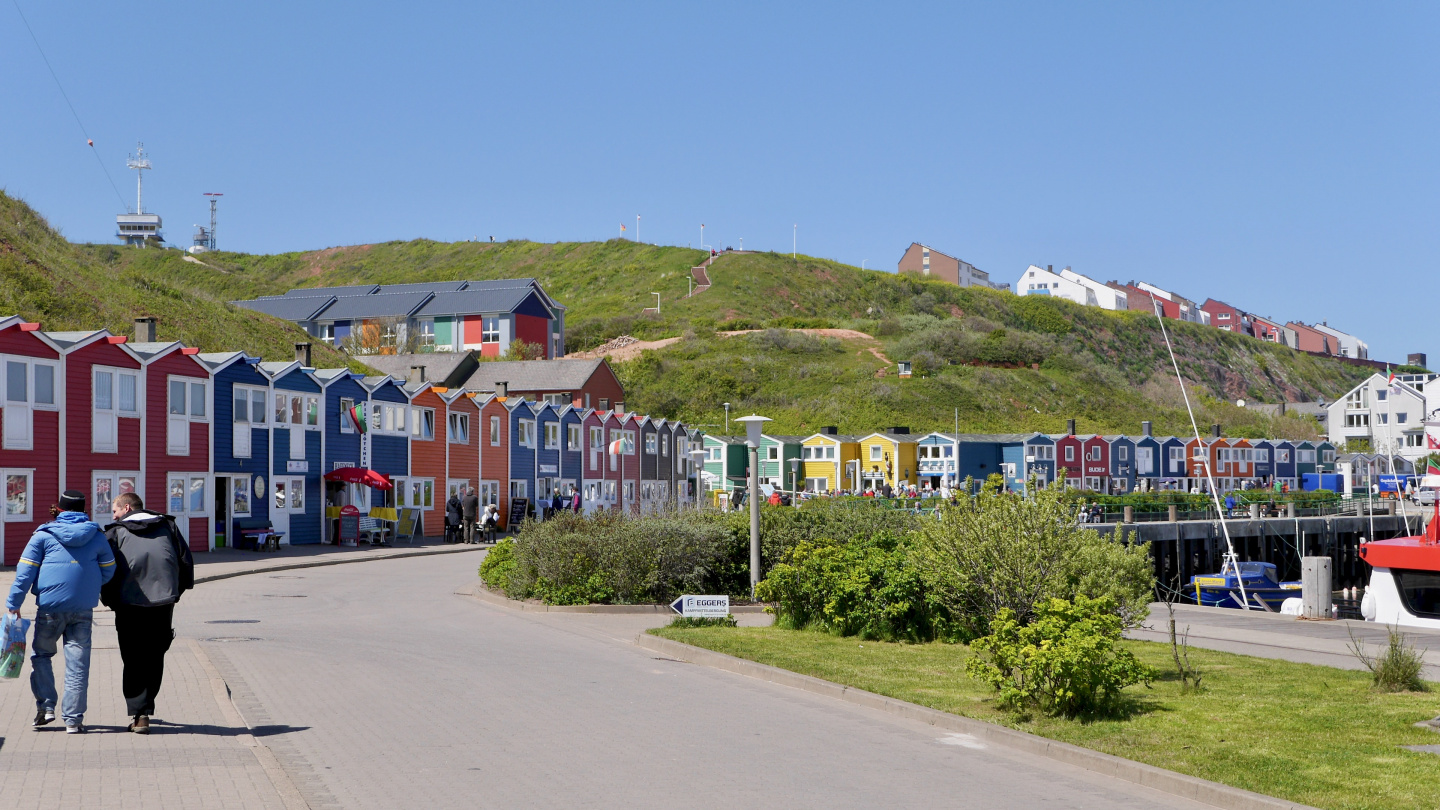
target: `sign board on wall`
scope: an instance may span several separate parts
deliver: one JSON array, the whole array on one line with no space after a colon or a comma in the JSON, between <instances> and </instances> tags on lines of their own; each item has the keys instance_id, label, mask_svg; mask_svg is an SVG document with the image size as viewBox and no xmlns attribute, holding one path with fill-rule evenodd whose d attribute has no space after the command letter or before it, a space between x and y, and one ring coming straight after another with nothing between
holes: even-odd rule
<instances>
[{"instance_id":1,"label":"sign board on wall","mask_svg":"<svg viewBox=\"0 0 1440 810\"><path fill-rule=\"evenodd\" d=\"M543 474L557 474L557 465L540 464L539 467L539 472Z\"/></svg>"},{"instance_id":2,"label":"sign board on wall","mask_svg":"<svg viewBox=\"0 0 1440 810\"><path fill-rule=\"evenodd\" d=\"M510 499L510 507L509 518L507 522L507 527L513 529L518 528L521 522L525 519L528 507L528 498L522 497L515 497Z\"/></svg>"},{"instance_id":3,"label":"sign board on wall","mask_svg":"<svg viewBox=\"0 0 1440 810\"><path fill-rule=\"evenodd\" d=\"M287 463L287 473L309 473L309 467L308 460L289 460Z\"/></svg>"}]
</instances>

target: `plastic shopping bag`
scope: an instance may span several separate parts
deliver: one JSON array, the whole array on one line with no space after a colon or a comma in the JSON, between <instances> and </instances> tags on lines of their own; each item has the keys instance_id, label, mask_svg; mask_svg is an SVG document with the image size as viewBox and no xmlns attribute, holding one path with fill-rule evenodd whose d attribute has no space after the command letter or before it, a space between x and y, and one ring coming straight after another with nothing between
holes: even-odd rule
<instances>
[{"instance_id":1,"label":"plastic shopping bag","mask_svg":"<svg viewBox=\"0 0 1440 810\"><path fill-rule=\"evenodd\" d=\"M0 635L0 677L13 679L19 677L25 658L26 642L31 620L17 617L7 612L4 615L3 631Z\"/></svg>"}]
</instances>

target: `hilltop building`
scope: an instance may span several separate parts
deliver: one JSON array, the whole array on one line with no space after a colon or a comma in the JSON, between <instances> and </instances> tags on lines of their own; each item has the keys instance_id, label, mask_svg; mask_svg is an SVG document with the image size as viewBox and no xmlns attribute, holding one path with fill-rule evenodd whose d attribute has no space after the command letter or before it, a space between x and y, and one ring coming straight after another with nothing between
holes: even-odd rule
<instances>
[{"instance_id":1,"label":"hilltop building","mask_svg":"<svg viewBox=\"0 0 1440 810\"><path fill-rule=\"evenodd\" d=\"M540 346L545 360L564 356L564 307L555 302L533 278L481 281L459 281L294 289L284 294L231 303L296 323L318 339L337 346L356 335L373 354L477 350L483 357L502 357L517 340Z\"/></svg>"},{"instance_id":2,"label":"hilltop building","mask_svg":"<svg viewBox=\"0 0 1440 810\"><path fill-rule=\"evenodd\" d=\"M1008 284L996 284L991 282L989 274L964 261L946 254L917 242L913 242L899 260L897 271L901 273L912 273L925 277L935 278L964 287L974 286L989 287L996 289L1008 289Z\"/></svg>"},{"instance_id":3,"label":"hilltop building","mask_svg":"<svg viewBox=\"0 0 1440 810\"><path fill-rule=\"evenodd\" d=\"M134 212L117 215L117 237L127 245L144 246L151 239L163 243L162 218L157 214L143 212L143 171L151 169L151 164L143 150L143 144L139 144L136 155L127 160L127 167L137 171L137 204Z\"/></svg>"},{"instance_id":4,"label":"hilltop building","mask_svg":"<svg viewBox=\"0 0 1440 810\"><path fill-rule=\"evenodd\" d=\"M1052 264L1043 269L1032 264L1026 270L1016 285L1016 295L1042 295L1064 298L1083 305L1096 306L1111 310L1124 310L1129 308L1128 299L1125 293L1074 271L1067 266L1058 273L1054 272Z\"/></svg>"}]
</instances>

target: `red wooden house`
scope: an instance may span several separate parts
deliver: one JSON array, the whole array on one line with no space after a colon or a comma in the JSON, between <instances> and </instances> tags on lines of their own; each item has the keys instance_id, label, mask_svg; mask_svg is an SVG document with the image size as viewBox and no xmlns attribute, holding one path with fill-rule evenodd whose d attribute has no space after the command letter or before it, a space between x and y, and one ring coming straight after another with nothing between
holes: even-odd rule
<instances>
[{"instance_id":1,"label":"red wooden house","mask_svg":"<svg viewBox=\"0 0 1440 810\"><path fill-rule=\"evenodd\" d=\"M1059 471L1064 471L1068 487L1079 487L1083 485L1084 475L1084 457L1083 438L1071 433L1055 439L1055 445L1057 476Z\"/></svg>"},{"instance_id":2,"label":"red wooden house","mask_svg":"<svg viewBox=\"0 0 1440 810\"><path fill-rule=\"evenodd\" d=\"M14 316L0 319L0 359L4 365L6 386L4 399L0 403L0 478L5 484L4 512L0 519L0 559L6 565L16 565L35 528L50 520L49 506L58 502L65 466L63 427L60 408L64 404L60 347L44 337L38 325Z\"/></svg>"},{"instance_id":3,"label":"red wooden house","mask_svg":"<svg viewBox=\"0 0 1440 810\"><path fill-rule=\"evenodd\" d=\"M627 512L637 511L639 507L640 477L639 437L640 417L632 413L614 415L611 441L618 439L624 440L619 453L619 479L620 503Z\"/></svg>"},{"instance_id":4,"label":"red wooden house","mask_svg":"<svg viewBox=\"0 0 1440 810\"><path fill-rule=\"evenodd\" d=\"M1242 438L1228 439L1228 447L1217 450L1218 462L1217 468L1220 475L1234 480L1234 486L1238 487L1241 480L1255 478L1254 467L1254 454L1253 445L1248 441Z\"/></svg>"},{"instance_id":5,"label":"red wooden house","mask_svg":"<svg viewBox=\"0 0 1440 810\"><path fill-rule=\"evenodd\" d=\"M608 470L611 463L607 448L607 429L611 411L591 408L584 411L581 424L583 452L581 482L582 491L582 508L587 514L597 509L610 508L614 501L607 496L607 490L619 488L614 479L610 479Z\"/></svg>"},{"instance_id":6,"label":"red wooden house","mask_svg":"<svg viewBox=\"0 0 1440 810\"><path fill-rule=\"evenodd\" d=\"M510 457L510 411L506 406L506 397L494 395L483 397L477 395L475 401L478 406L479 422L479 493L482 510L485 504L496 504L499 510L502 526L508 524Z\"/></svg>"},{"instance_id":7,"label":"red wooden house","mask_svg":"<svg viewBox=\"0 0 1440 810\"><path fill-rule=\"evenodd\" d=\"M214 508L212 444L211 379L209 368L198 359L199 349L184 347L179 342L147 342L125 344L143 362L143 423L144 447L140 462L146 506L150 511L172 514L184 532L191 551L209 551L214 547Z\"/></svg>"},{"instance_id":8,"label":"red wooden house","mask_svg":"<svg viewBox=\"0 0 1440 810\"><path fill-rule=\"evenodd\" d=\"M421 518L425 535L433 537L444 536L446 498L437 494L444 492L448 475L447 403L441 396L447 389L436 387L427 381L405 386L411 405L409 474L396 484L396 502L398 507L422 509Z\"/></svg>"},{"instance_id":9,"label":"red wooden house","mask_svg":"<svg viewBox=\"0 0 1440 810\"><path fill-rule=\"evenodd\" d=\"M439 394L446 406L446 476L445 497L447 501L452 494L458 495L462 487L467 490L478 487L480 472L480 410L472 394L459 389L451 389ZM482 497L482 509L485 502Z\"/></svg>"},{"instance_id":10,"label":"red wooden house","mask_svg":"<svg viewBox=\"0 0 1440 810\"><path fill-rule=\"evenodd\" d=\"M1083 446L1084 484L1086 489L1096 492L1106 491L1110 474L1110 443L1100 434L1081 437Z\"/></svg>"},{"instance_id":11,"label":"red wooden house","mask_svg":"<svg viewBox=\"0 0 1440 810\"><path fill-rule=\"evenodd\" d=\"M142 364L138 356L124 345L127 339L104 330L85 332L42 332L46 339L57 346L62 354L64 425L58 450L63 459L63 488L85 492L92 518L103 525L112 521L111 502L121 493L136 492L143 498L161 497L161 493L148 492L142 474L144 434Z\"/></svg>"}]
</instances>

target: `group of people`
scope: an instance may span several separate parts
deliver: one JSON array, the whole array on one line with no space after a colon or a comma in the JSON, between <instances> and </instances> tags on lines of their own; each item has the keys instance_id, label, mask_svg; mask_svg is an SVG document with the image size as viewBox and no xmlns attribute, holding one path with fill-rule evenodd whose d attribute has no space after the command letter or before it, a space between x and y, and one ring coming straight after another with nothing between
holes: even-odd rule
<instances>
[{"instance_id":1,"label":"group of people","mask_svg":"<svg viewBox=\"0 0 1440 810\"><path fill-rule=\"evenodd\" d=\"M123 493L110 504L112 521L102 529L87 513L85 495L68 489L51 509L53 520L38 527L22 552L5 609L16 619L28 595L35 594L37 609L33 631L30 684L37 708L33 726L38 729L55 721L57 704L67 733L85 733L94 608L101 602L113 611L123 669L122 688L132 733L147 734L163 678L164 658L174 639L173 611L182 593L194 585L193 557L174 517L145 510L142 499L134 493ZM52 660L62 640L66 651L63 702L57 694Z\"/></svg>"}]
</instances>

